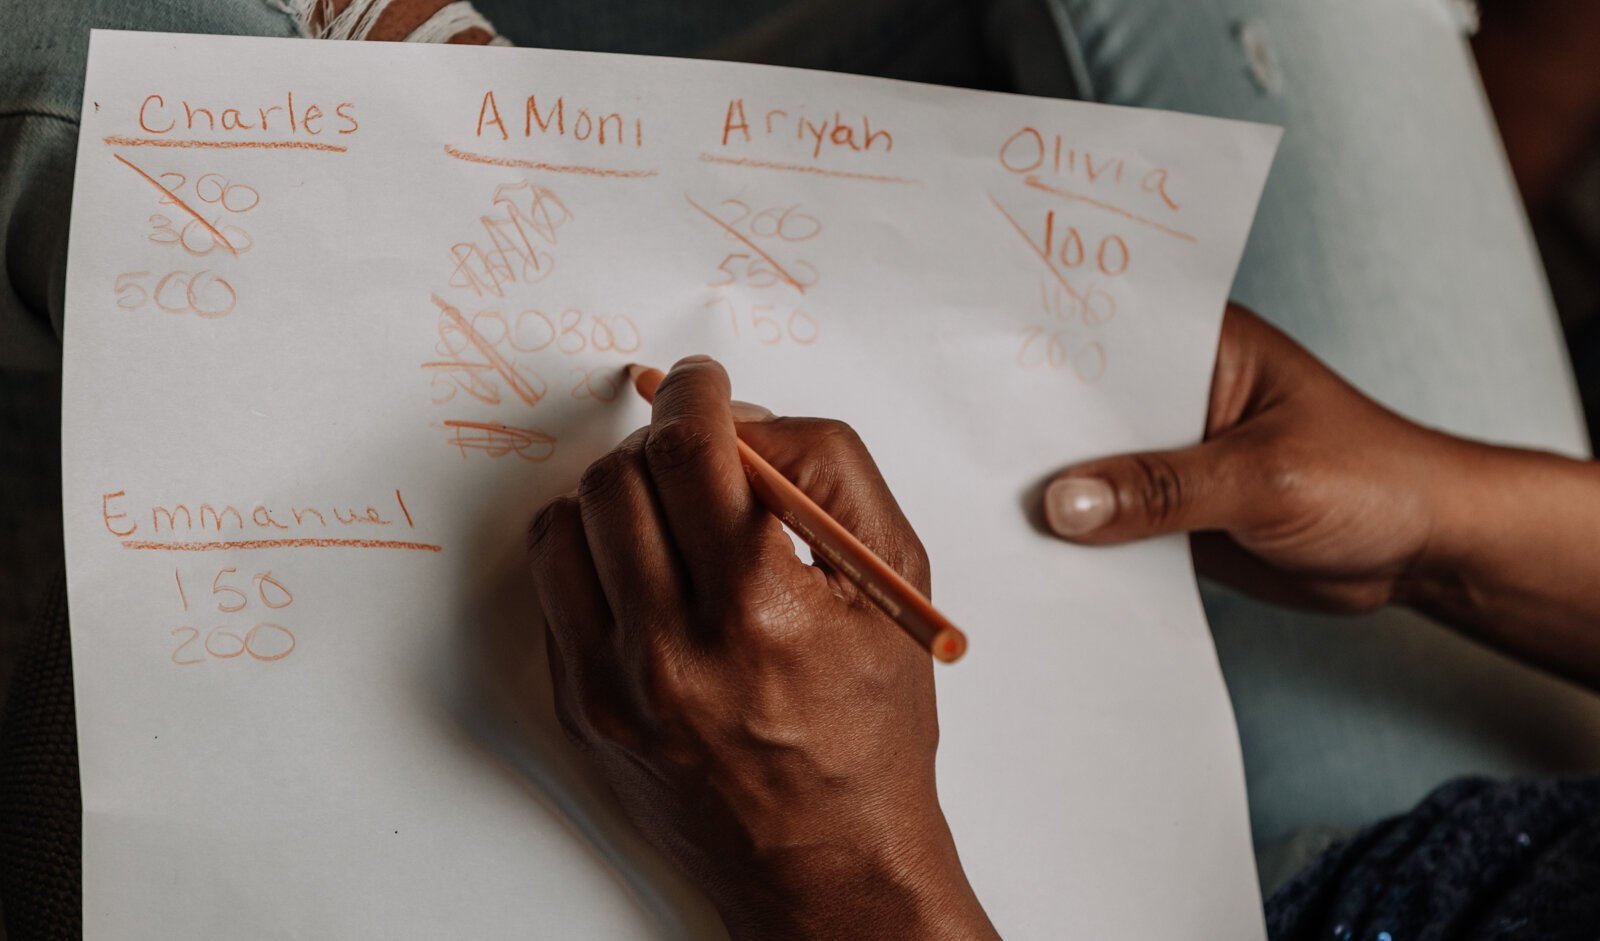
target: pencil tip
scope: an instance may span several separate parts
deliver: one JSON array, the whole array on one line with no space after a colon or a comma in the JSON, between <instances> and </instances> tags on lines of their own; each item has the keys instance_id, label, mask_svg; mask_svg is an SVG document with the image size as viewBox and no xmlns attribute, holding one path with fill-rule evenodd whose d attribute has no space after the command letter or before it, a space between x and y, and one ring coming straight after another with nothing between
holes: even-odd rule
<instances>
[{"instance_id":1,"label":"pencil tip","mask_svg":"<svg viewBox=\"0 0 1600 941\"><path fill-rule=\"evenodd\" d=\"M653 402L656 388L662 380L662 374L657 370L640 363L628 363L625 368L629 383L647 402Z\"/></svg>"},{"instance_id":2,"label":"pencil tip","mask_svg":"<svg viewBox=\"0 0 1600 941\"><path fill-rule=\"evenodd\" d=\"M936 660L946 663L953 663L961 658L965 654L967 647L967 642L964 634L955 629L949 629L940 633L935 639L932 645L932 652Z\"/></svg>"}]
</instances>

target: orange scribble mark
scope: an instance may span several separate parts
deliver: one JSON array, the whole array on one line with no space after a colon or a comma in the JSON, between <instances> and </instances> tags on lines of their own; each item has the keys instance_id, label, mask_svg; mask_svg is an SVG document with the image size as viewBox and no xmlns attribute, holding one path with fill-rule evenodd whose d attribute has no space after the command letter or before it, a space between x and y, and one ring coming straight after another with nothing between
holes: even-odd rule
<instances>
[{"instance_id":1,"label":"orange scribble mark","mask_svg":"<svg viewBox=\"0 0 1600 941\"><path fill-rule=\"evenodd\" d=\"M1043 312L1056 320L1070 323L1080 323L1084 326L1094 328L1106 325L1117 315L1118 307L1115 297L1098 286L1091 286L1083 295L1082 303L1074 298L1063 301L1063 292L1059 285L1053 285L1041 275L1040 280L1041 304Z\"/></svg>"},{"instance_id":2,"label":"orange scribble mark","mask_svg":"<svg viewBox=\"0 0 1600 941\"><path fill-rule=\"evenodd\" d=\"M822 222L814 216L800 211L801 204L797 203L788 207L778 206L756 211L748 204L738 199L725 199L719 205L734 206L741 210L737 218L725 221L736 228L748 218L748 232L754 237L777 237L784 241L795 242L808 240L817 236L822 230ZM799 231L794 231L791 226L799 226Z\"/></svg>"},{"instance_id":3,"label":"orange scribble mark","mask_svg":"<svg viewBox=\"0 0 1600 941\"><path fill-rule=\"evenodd\" d=\"M1049 271L1072 298L1081 304L1086 303L1083 297L1050 260L1048 245L1051 237L1047 234L1047 247L1039 246L1016 219L1005 209L993 195L989 194L990 201L1001 214L1024 240ZM1049 218L1053 221L1053 216Z\"/></svg>"},{"instance_id":4,"label":"orange scribble mark","mask_svg":"<svg viewBox=\"0 0 1600 941\"><path fill-rule=\"evenodd\" d=\"M524 224L551 245L558 243L558 230L573 219L573 214L559 197L549 189L526 180L498 185L492 196L492 204L503 209L506 218L512 222L525 247L531 252L532 248ZM528 190L528 202L525 211L511 196L521 190ZM481 220L487 226L492 219L483 216Z\"/></svg>"},{"instance_id":5,"label":"orange scribble mark","mask_svg":"<svg viewBox=\"0 0 1600 941\"><path fill-rule=\"evenodd\" d=\"M261 198L259 191L247 184L233 182L217 173L207 173L194 180L193 189L196 196L202 201L222 206L228 212L240 214L250 212L260 204ZM228 198L236 191L248 192L250 201L247 205L232 205ZM215 189L215 196L208 197L201 189L209 180ZM173 174L183 179L181 174Z\"/></svg>"},{"instance_id":6,"label":"orange scribble mark","mask_svg":"<svg viewBox=\"0 0 1600 941\"><path fill-rule=\"evenodd\" d=\"M777 273L746 253L730 252L715 269L722 274L723 280L706 282L708 287L726 287L742 281L755 289L770 287L780 282ZM791 264L792 274L804 270L808 272L802 282L807 287L813 287L821 278L815 267L805 260L797 260Z\"/></svg>"},{"instance_id":7,"label":"orange scribble mark","mask_svg":"<svg viewBox=\"0 0 1600 941\"><path fill-rule=\"evenodd\" d=\"M443 151L449 156L462 161L500 167L532 169L558 173L569 173L589 176L613 178L644 178L657 176L659 171L652 169L629 170L574 164L557 164L508 158L493 157L462 150L446 144Z\"/></svg>"},{"instance_id":8,"label":"orange scribble mark","mask_svg":"<svg viewBox=\"0 0 1600 941\"><path fill-rule=\"evenodd\" d=\"M437 553L442 552L442 546L409 541L324 538L309 537L304 538L255 539L195 542L174 542L143 540L123 540L120 544L126 549L152 551L224 551L283 548L357 548L425 551Z\"/></svg>"},{"instance_id":9,"label":"orange scribble mark","mask_svg":"<svg viewBox=\"0 0 1600 941\"><path fill-rule=\"evenodd\" d=\"M492 246L488 250L471 240L451 246L450 255L455 265L449 282L450 286L469 289L481 297L486 293L499 297L505 297L504 285L517 282L534 283L549 275L555 263L554 256L534 244L535 237L551 246L557 245L559 229L573 220L573 214L559 197L546 187L522 180L497 186L491 201L499 215L481 215L479 221Z\"/></svg>"},{"instance_id":10,"label":"orange scribble mark","mask_svg":"<svg viewBox=\"0 0 1600 941\"><path fill-rule=\"evenodd\" d=\"M421 368L440 371L432 378L432 387L438 390L442 387L445 394L433 396L434 405L443 405L453 400L457 391L463 391L483 402L493 405L501 403L499 388L492 382L480 377L477 373L487 370L493 371L491 364L469 363L457 360L423 362ZM464 378L460 375L445 375L448 373L464 373Z\"/></svg>"},{"instance_id":11,"label":"orange scribble mark","mask_svg":"<svg viewBox=\"0 0 1600 941\"><path fill-rule=\"evenodd\" d=\"M442 424L455 432L448 443L458 448L465 460L468 450L481 450L493 458L514 454L520 459L530 463L541 463L551 458L555 452L556 438L538 429L512 427L501 423L448 420Z\"/></svg>"},{"instance_id":12,"label":"orange scribble mark","mask_svg":"<svg viewBox=\"0 0 1600 941\"><path fill-rule=\"evenodd\" d=\"M502 299L505 295L504 284L517 282L517 272L511 265L503 246L499 246L496 253L485 252L478 244L466 242L453 245L449 251L454 265L448 286L468 289L480 297L486 293ZM525 283L534 283L546 276L554 263L548 253L537 253L521 259ZM544 254L545 262L540 263L539 254ZM531 268L533 277L526 276Z\"/></svg>"},{"instance_id":13,"label":"orange scribble mark","mask_svg":"<svg viewBox=\"0 0 1600 941\"><path fill-rule=\"evenodd\" d=\"M191 219L179 229L174 227L174 222L162 213L151 214L148 220L152 230L147 237L148 241L160 245L176 245L192 257L203 257L210 254L219 244L213 239L212 243L199 247L191 244L191 231L199 220ZM235 248L235 257L248 251L253 247L253 239L242 228L229 224L221 225L219 230L231 230L235 235L229 240Z\"/></svg>"},{"instance_id":14,"label":"orange scribble mark","mask_svg":"<svg viewBox=\"0 0 1600 941\"><path fill-rule=\"evenodd\" d=\"M770 265L777 274L803 295L806 287L769 254L758 246L747 236L698 203L686 193L685 198L689 204L731 236L757 254Z\"/></svg>"},{"instance_id":15,"label":"orange scribble mark","mask_svg":"<svg viewBox=\"0 0 1600 941\"><path fill-rule=\"evenodd\" d=\"M1070 331L1053 330L1039 326L1030 326L1023 331L1016 358L1017 365L1024 369L1042 368L1054 371L1068 365L1080 381L1086 384L1094 384L1103 377L1107 363L1107 357L1103 344L1096 339L1080 344Z\"/></svg>"},{"instance_id":16,"label":"orange scribble mark","mask_svg":"<svg viewBox=\"0 0 1600 941\"><path fill-rule=\"evenodd\" d=\"M700 161L735 166L793 172L844 179L899 184L921 184L920 179L837 170L809 165L785 163L744 158L727 157L702 152L699 156Z\"/></svg>"},{"instance_id":17,"label":"orange scribble mark","mask_svg":"<svg viewBox=\"0 0 1600 941\"><path fill-rule=\"evenodd\" d=\"M624 385L625 376L618 373L614 367L599 367L588 369L573 367L570 373L577 377L570 392L573 399L580 400L593 400L605 403L614 402Z\"/></svg>"},{"instance_id":18,"label":"orange scribble mark","mask_svg":"<svg viewBox=\"0 0 1600 941\"><path fill-rule=\"evenodd\" d=\"M247 184L235 183L216 173L206 173L195 180L192 187L195 194L201 201L220 206L230 213L242 214L250 212L260 204L261 198L259 191ZM180 191L190 182L187 175L174 171L165 171L157 174L157 178L163 180L174 178L178 181L169 187L175 192ZM229 196L236 191L247 191L251 196L248 205L234 205L230 203ZM215 195L208 197L200 189L209 180L214 188Z\"/></svg>"},{"instance_id":19,"label":"orange scribble mark","mask_svg":"<svg viewBox=\"0 0 1600 941\"><path fill-rule=\"evenodd\" d=\"M167 148L259 149L289 149L344 153L349 149L345 146L303 141L212 141L189 139L139 138L111 135L102 139L107 145L131 147L148 146Z\"/></svg>"},{"instance_id":20,"label":"orange scribble mark","mask_svg":"<svg viewBox=\"0 0 1600 941\"><path fill-rule=\"evenodd\" d=\"M1194 235L1170 227L1112 204L1081 194L1059 188L1045 183L1036 176L1029 175L1024 181L1028 187L1048 193L1064 199L1083 202L1113 213L1140 224L1148 226L1173 237L1193 243L1199 241Z\"/></svg>"},{"instance_id":21,"label":"orange scribble mark","mask_svg":"<svg viewBox=\"0 0 1600 941\"><path fill-rule=\"evenodd\" d=\"M543 391L535 389L495 347L475 330L458 309L434 294L432 300L466 340L474 346L487 362L478 367L486 366L499 374L507 383L514 393L528 405L535 405L545 396ZM458 368L474 368L474 364L458 363L425 364L432 367L447 366Z\"/></svg>"},{"instance_id":22,"label":"orange scribble mark","mask_svg":"<svg viewBox=\"0 0 1600 941\"><path fill-rule=\"evenodd\" d=\"M233 244L221 232L157 179L119 154L113 154L115 159L127 166L155 187L177 206L185 211L197 221L221 244L236 258L239 253Z\"/></svg>"}]
</instances>

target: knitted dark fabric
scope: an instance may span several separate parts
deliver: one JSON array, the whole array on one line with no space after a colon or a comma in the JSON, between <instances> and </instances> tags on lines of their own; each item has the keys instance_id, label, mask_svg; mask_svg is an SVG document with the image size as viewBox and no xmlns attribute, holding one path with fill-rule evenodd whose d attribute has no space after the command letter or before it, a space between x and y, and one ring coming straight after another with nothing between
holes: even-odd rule
<instances>
[{"instance_id":1,"label":"knitted dark fabric","mask_svg":"<svg viewBox=\"0 0 1600 941\"><path fill-rule=\"evenodd\" d=\"M1410 813L1376 824L1325 854L1270 899L1266 910L1270 937L1278 941L1600 941L1600 778L1499 783L1468 777L1440 787Z\"/></svg>"},{"instance_id":2,"label":"knitted dark fabric","mask_svg":"<svg viewBox=\"0 0 1600 941\"><path fill-rule=\"evenodd\" d=\"M0 733L0 893L9 941L32 941L81 938L81 815L71 657L64 575L58 574L13 680Z\"/></svg>"}]
</instances>

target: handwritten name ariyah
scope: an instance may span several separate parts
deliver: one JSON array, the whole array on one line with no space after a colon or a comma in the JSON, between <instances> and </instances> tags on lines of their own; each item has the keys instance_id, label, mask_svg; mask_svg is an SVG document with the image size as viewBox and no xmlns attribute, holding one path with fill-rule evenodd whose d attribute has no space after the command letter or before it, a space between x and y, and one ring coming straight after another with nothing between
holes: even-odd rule
<instances>
[{"instance_id":1,"label":"handwritten name ariyah","mask_svg":"<svg viewBox=\"0 0 1600 941\"><path fill-rule=\"evenodd\" d=\"M723 123L721 145L726 148L740 143L749 144L759 139L769 139L780 142L794 141L814 159L820 157L825 150L890 153L894 146L894 137L890 131L882 127L874 128L870 116L864 115L846 117L840 110L808 117L804 107L798 107L792 112L784 108L751 106L748 110L744 98L736 98L729 101Z\"/></svg>"}]
</instances>

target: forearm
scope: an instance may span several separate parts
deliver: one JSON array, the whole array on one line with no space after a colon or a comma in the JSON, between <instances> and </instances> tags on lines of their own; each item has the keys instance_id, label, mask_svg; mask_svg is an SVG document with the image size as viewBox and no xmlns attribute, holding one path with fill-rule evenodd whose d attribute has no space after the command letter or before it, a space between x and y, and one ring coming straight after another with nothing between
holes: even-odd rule
<instances>
[{"instance_id":1,"label":"forearm","mask_svg":"<svg viewBox=\"0 0 1600 941\"><path fill-rule=\"evenodd\" d=\"M1569 459L1558 455L1450 440L1452 464L1461 470L1435 487L1436 524L1427 549L1399 588L1398 600L1506 652L1600 691L1600 464Z\"/></svg>"}]
</instances>

